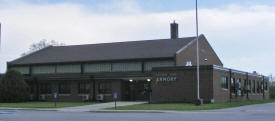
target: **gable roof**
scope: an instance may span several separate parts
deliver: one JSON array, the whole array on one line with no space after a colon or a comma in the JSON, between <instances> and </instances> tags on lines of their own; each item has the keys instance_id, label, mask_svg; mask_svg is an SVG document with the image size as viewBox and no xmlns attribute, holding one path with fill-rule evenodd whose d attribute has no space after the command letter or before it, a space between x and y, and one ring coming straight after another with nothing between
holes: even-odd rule
<instances>
[{"instance_id":1,"label":"gable roof","mask_svg":"<svg viewBox=\"0 0 275 121\"><path fill-rule=\"evenodd\" d=\"M148 40L138 41L118 42L112 43L90 44L82 45L60 46L51 46L40 50L31 54L22 57L12 61L8 63L12 65L35 64L51 63L74 62L100 61L119 60L140 59L159 58L163 58L174 57L175 53L180 49L185 46L196 38L194 37L184 37L186 38L170 39L166 39Z\"/></svg>"}]
</instances>

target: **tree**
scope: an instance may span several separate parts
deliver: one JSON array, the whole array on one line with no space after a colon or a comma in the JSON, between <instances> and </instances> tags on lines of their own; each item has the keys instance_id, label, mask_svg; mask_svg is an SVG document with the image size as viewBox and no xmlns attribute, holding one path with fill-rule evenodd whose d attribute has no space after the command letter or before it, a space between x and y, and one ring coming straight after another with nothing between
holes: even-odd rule
<instances>
[{"instance_id":1,"label":"tree","mask_svg":"<svg viewBox=\"0 0 275 121\"><path fill-rule=\"evenodd\" d=\"M274 85L270 85L269 89L270 97L271 99L275 99L275 86Z\"/></svg>"},{"instance_id":2,"label":"tree","mask_svg":"<svg viewBox=\"0 0 275 121\"><path fill-rule=\"evenodd\" d=\"M29 51L20 55L25 56L26 55L34 52L40 50L49 46L59 46L66 45L64 43L60 43L54 40L48 41L45 39L40 40L38 43L34 43L30 45L29 50Z\"/></svg>"},{"instance_id":3,"label":"tree","mask_svg":"<svg viewBox=\"0 0 275 121\"><path fill-rule=\"evenodd\" d=\"M30 95L29 91L29 87L26 82L25 82L23 77L20 73L20 72L13 70L8 70L5 75L4 75L0 81L0 102L19 102L26 101L28 100Z\"/></svg>"}]
</instances>

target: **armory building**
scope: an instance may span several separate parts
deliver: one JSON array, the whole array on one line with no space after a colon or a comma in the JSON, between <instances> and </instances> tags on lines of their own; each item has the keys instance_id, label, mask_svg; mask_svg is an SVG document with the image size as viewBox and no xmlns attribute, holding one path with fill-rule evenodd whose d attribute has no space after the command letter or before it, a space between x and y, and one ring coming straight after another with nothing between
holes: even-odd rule
<instances>
[{"instance_id":1,"label":"armory building","mask_svg":"<svg viewBox=\"0 0 275 121\"><path fill-rule=\"evenodd\" d=\"M190 102L196 100L197 89L196 72L196 37L190 37L178 38L178 25L175 23L171 23L171 38L167 39L162 39L124 42L94 44L65 46L50 46L30 54L7 63L9 69L17 70L23 74L25 79L31 88L31 100L53 100L53 92L58 94L58 101L81 101L98 100L111 101L114 93L118 93L118 100L147 100L149 96L152 102ZM269 98L268 78L255 73L251 73L225 68L204 35L199 35L200 73L200 90L201 98L208 102L213 101L218 102L222 102L234 100L246 100L250 99L257 100Z\"/></svg>"}]
</instances>

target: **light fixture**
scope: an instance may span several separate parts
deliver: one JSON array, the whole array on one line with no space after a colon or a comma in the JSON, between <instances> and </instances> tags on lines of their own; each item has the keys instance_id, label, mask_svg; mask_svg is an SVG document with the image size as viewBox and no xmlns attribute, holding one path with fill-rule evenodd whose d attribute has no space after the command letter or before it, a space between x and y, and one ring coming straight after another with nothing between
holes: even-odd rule
<instances>
[{"instance_id":1,"label":"light fixture","mask_svg":"<svg viewBox=\"0 0 275 121\"><path fill-rule=\"evenodd\" d=\"M129 82L133 82L132 78L131 80L130 78Z\"/></svg>"},{"instance_id":2,"label":"light fixture","mask_svg":"<svg viewBox=\"0 0 275 121\"><path fill-rule=\"evenodd\" d=\"M147 82L150 82L151 80L152 79L147 79Z\"/></svg>"}]
</instances>

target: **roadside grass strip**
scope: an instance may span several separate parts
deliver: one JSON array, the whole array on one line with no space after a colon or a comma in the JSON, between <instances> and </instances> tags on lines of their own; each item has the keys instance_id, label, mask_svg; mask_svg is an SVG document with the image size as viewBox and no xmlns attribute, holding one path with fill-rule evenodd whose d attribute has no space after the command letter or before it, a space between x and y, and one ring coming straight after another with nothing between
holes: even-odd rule
<instances>
[{"instance_id":1,"label":"roadside grass strip","mask_svg":"<svg viewBox=\"0 0 275 121\"><path fill-rule=\"evenodd\" d=\"M96 104L96 102L58 102L56 103L56 107L55 107L54 102L19 102L17 103L0 103L0 108L2 107L9 108L56 108L71 107L87 105Z\"/></svg>"},{"instance_id":2,"label":"roadside grass strip","mask_svg":"<svg viewBox=\"0 0 275 121\"><path fill-rule=\"evenodd\" d=\"M222 103L206 104L201 105L203 106L197 106L193 104L189 103L176 103L158 104L141 104L126 106L121 106L117 107L117 110L204 110L221 109L235 107L243 106L248 105L257 104L261 104L266 103L275 102L275 99L268 99L270 100L254 101L238 101ZM115 110L115 108L113 107L111 108L107 108L104 110Z\"/></svg>"}]
</instances>

